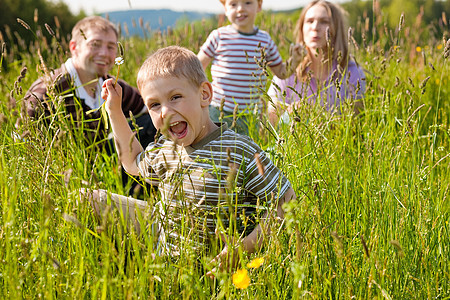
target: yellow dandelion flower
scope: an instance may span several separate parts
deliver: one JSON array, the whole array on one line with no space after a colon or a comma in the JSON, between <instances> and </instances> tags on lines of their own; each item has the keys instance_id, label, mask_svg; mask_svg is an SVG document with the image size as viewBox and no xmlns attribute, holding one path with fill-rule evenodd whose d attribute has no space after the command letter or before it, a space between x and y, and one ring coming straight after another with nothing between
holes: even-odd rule
<instances>
[{"instance_id":1,"label":"yellow dandelion flower","mask_svg":"<svg viewBox=\"0 0 450 300\"><path fill-rule=\"evenodd\" d=\"M423 49L419 46L417 46L416 49L417 52L421 52L422 50Z\"/></svg>"},{"instance_id":2,"label":"yellow dandelion flower","mask_svg":"<svg viewBox=\"0 0 450 300\"><path fill-rule=\"evenodd\" d=\"M252 260L252 261L247 264L247 267L250 268L255 268L255 269L260 267L264 262L264 258L262 257L260 258L256 258Z\"/></svg>"},{"instance_id":3,"label":"yellow dandelion flower","mask_svg":"<svg viewBox=\"0 0 450 300\"><path fill-rule=\"evenodd\" d=\"M436 78L435 83L438 84L440 83L440 79L438 78Z\"/></svg>"},{"instance_id":4,"label":"yellow dandelion flower","mask_svg":"<svg viewBox=\"0 0 450 300\"><path fill-rule=\"evenodd\" d=\"M443 48L443 46L444 45L440 44L438 45L437 46L438 51L439 50Z\"/></svg>"},{"instance_id":5,"label":"yellow dandelion flower","mask_svg":"<svg viewBox=\"0 0 450 300\"><path fill-rule=\"evenodd\" d=\"M243 270L238 270L232 275L232 279L233 283L237 288L241 289L245 289L249 286L250 282L250 277L249 279L248 273L246 269L241 269Z\"/></svg>"}]
</instances>

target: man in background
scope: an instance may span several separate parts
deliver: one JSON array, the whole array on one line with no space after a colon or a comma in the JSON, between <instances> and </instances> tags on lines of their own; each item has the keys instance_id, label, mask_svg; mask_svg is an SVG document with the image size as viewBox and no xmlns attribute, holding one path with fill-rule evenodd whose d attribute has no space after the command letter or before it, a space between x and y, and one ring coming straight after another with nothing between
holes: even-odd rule
<instances>
[{"instance_id":1,"label":"man in background","mask_svg":"<svg viewBox=\"0 0 450 300\"><path fill-rule=\"evenodd\" d=\"M101 106L103 102L101 95L103 80L113 77L107 73L113 68L118 48L118 33L114 25L109 21L99 16L91 16L81 20L73 27L71 40L69 45L71 56L60 68L50 72L44 68L45 75L34 82L25 96L25 103L28 115L35 120L42 120L49 125L55 115L62 112L64 118L72 118L74 126L82 129L86 144L106 148L109 153L115 153L112 141L108 142L108 133L105 125L107 121L102 118ZM138 138L144 149L148 143L153 142L156 131L138 90L122 80L117 81L123 90L122 103L122 110L126 117L130 118L132 114L135 118L135 124L130 120L130 126L140 128L137 134ZM57 109L63 100L64 110Z\"/></svg>"}]
</instances>

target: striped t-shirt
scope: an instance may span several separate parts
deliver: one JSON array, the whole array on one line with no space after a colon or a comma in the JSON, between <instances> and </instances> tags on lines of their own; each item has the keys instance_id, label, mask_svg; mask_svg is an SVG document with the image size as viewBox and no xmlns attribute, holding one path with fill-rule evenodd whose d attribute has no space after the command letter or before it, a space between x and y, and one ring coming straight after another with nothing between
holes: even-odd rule
<instances>
[{"instance_id":1,"label":"striped t-shirt","mask_svg":"<svg viewBox=\"0 0 450 300\"><path fill-rule=\"evenodd\" d=\"M161 194L160 213L160 224L162 228L160 236L160 241L171 254L181 251L185 242L189 242L194 248L205 246L213 235L219 221L225 230L230 226L240 233L249 234L256 225L254 218L257 209L262 215L271 203L283 196L290 187L290 183L282 173L258 146L249 137L235 133L224 124L199 142L187 147L182 147L162 136L157 142L151 144L139 155L137 160L140 173L146 180L152 181L159 180L159 190Z\"/></svg>"},{"instance_id":2,"label":"striped t-shirt","mask_svg":"<svg viewBox=\"0 0 450 300\"><path fill-rule=\"evenodd\" d=\"M223 98L225 99L224 107L224 111L233 112L235 105L238 104L240 112L257 104L260 110L261 108L260 98L261 90L265 90L267 77L262 66L267 64L267 66L273 67L282 63L282 59L275 44L268 33L262 30L256 28L255 33L251 34L240 33L231 24L212 31L201 49L206 55L212 58L211 75L212 75L214 96L212 100L212 105L219 107ZM262 53L264 52L264 61L262 61Z\"/></svg>"}]
</instances>

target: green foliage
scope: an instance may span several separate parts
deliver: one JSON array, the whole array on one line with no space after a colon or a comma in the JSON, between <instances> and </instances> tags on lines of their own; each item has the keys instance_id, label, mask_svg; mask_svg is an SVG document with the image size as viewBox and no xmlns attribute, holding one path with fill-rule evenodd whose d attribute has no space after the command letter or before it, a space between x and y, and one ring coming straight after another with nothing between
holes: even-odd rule
<instances>
[{"instance_id":1,"label":"green foliage","mask_svg":"<svg viewBox=\"0 0 450 300\"><path fill-rule=\"evenodd\" d=\"M450 4L449 0L442 1L432 0L395 0L391 1L385 0L372 1L356 0L353 0L342 3L343 8L348 12L349 24L355 31L355 37L359 43L365 38L367 40L377 39L386 34L395 34L398 30L401 15L405 15L404 22L404 28L409 28L409 34L414 35L417 41L424 40L431 38L441 38L443 34L448 36L449 28ZM372 31L377 28L382 32Z\"/></svg>"},{"instance_id":2,"label":"green foliage","mask_svg":"<svg viewBox=\"0 0 450 300\"><path fill-rule=\"evenodd\" d=\"M70 11L67 5L62 2L53 2L46 0L2 0L2 7L0 11L0 43L6 43L6 48L10 54L8 59L5 63L20 58L13 55L28 51L29 46L33 50L38 43L47 43L52 37L43 24L47 24L53 31L55 36L59 39L61 43L66 43L70 38L71 29L79 19L83 17L83 13L75 17ZM19 17L26 25L20 24L18 20ZM30 29L25 28L27 24ZM7 67L6 63L3 68Z\"/></svg>"},{"instance_id":3,"label":"green foliage","mask_svg":"<svg viewBox=\"0 0 450 300\"><path fill-rule=\"evenodd\" d=\"M284 224L274 229L262 250L248 258L243 255L242 269L252 257L265 257L265 262L260 268L249 270L251 285L241 291L233 285L230 272L219 272L213 281L204 275L212 267L210 261L218 250L197 257L188 251L176 257L164 257L155 252L155 237L149 229L140 236L125 230L118 216L101 223L95 218L90 205L78 194L81 187L103 188L123 194L117 157L83 146L81 130L71 130L73 123L65 118L64 109L54 115L50 127L25 118L22 99L24 92L44 70L36 51L44 54L43 61L48 69L57 68L67 57L67 45L62 41L66 31L46 42L39 40L29 51L16 44L7 57L9 69L0 73L0 149L0 298L71 298L80 299L111 298L290 299L304 297L317 299L334 298L444 299L450 297L450 207L449 203L450 179L448 172L450 157L450 109L449 58L445 59L442 38L429 37L418 50L414 24L390 35L381 23L372 29L376 34L371 40L356 36L362 43L352 44L351 53L367 73L367 86L363 113L353 117L350 100L342 115L331 115L318 106L301 105L288 124L280 124L275 131L251 132L252 137L266 150L292 183L298 198L285 206L286 216ZM144 40L136 38L123 39L125 63L121 67L121 77L133 84L138 68L148 54L159 47L175 44L187 47L196 52L220 19L191 24L181 24L171 31L153 33ZM285 59L288 45L283 35L290 37L297 11L281 16L261 14L258 24L276 39ZM146 199L151 206L157 199L148 194ZM18 78L25 65L27 69L25 77Z\"/></svg>"}]
</instances>

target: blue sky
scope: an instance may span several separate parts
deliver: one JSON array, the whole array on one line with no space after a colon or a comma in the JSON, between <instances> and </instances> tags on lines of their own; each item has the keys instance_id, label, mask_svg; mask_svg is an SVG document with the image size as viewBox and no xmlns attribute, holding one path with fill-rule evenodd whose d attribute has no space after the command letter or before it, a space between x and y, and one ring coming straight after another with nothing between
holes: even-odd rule
<instances>
[{"instance_id":1,"label":"blue sky","mask_svg":"<svg viewBox=\"0 0 450 300\"><path fill-rule=\"evenodd\" d=\"M82 9L88 14L99 13L118 10L125 10L130 9L130 3L132 9L155 9L166 8L181 11L190 10L215 13L219 13L223 11L222 4L217 0L137 0L61 0L68 5L73 13L77 14ZM310 1L307 0L263 0L263 9L268 9L279 10L296 8L304 5Z\"/></svg>"}]
</instances>

